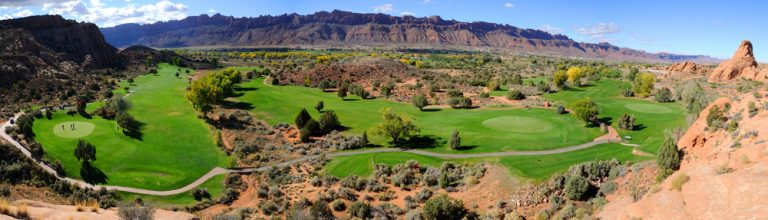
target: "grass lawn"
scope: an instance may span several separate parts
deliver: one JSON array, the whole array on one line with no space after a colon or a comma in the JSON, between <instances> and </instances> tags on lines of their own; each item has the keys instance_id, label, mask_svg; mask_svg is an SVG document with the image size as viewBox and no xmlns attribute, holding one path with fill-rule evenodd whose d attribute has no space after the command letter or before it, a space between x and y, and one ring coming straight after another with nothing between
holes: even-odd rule
<instances>
[{"instance_id":1,"label":"grass lawn","mask_svg":"<svg viewBox=\"0 0 768 220\"><path fill-rule=\"evenodd\" d=\"M601 110L599 117L610 120L615 127L619 117L625 113L634 114L636 117L636 123L640 125L639 129L632 131L618 130L622 138L626 136L631 137L630 143L640 145L639 149L646 152L655 154L663 141L665 130L672 129L676 127L685 127L685 110L683 106L677 103L658 103L637 98L625 98L620 96L621 88L629 88L629 83L616 80L603 80L593 85L557 93L547 94L545 97L556 102L561 102L566 105L578 99L589 97L598 104Z\"/></svg>"},{"instance_id":2,"label":"grass lawn","mask_svg":"<svg viewBox=\"0 0 768 220\"><path fill-rule=\"evenodd\" d=\"M387 145L387 139L373 134L373 128L381 122L381 109L390 108L394 111L408 114L414 117L418 126L421 130L420 134L435 141L420 142L417 146L433 151L452 153L467 153L482 152L539 150L554 149L588 142L601 134L598 128L585 128L580 120L568 115L557 115L553 109L504 109L498 110L476 109L435 109L421 111L409 104L380 99L363 100L353 96L343 101L332 92L321 92L319 89L295 86L273 86L264 84L261 78L240 85L244 94L236 99L251 105L238 105L251 107L250 111L258 118L274 124L283 122L293 124L294 119L301 108L306 108L315 119L319 119L319 113L313 109L317 101L324 101L325 109L336 111L341 123L349 128L345 133L361 134L366 130L373 144ZM447 146L448 137L454 129L460 130L464 150L459 151L449 150Z\"/></svg>"},{"instance_id":3,"label":"grass lawn","mask_svg":"<svg viewBox=\"0 0 768 220\"><path fill-rule=\"evenodd\" d=\"M81 178L81 165L72 154L79 138L96 145L97 160L91 163L97 169L94 176L89 175L88 179L105 184L160 190L174 189L188 184L217 166L227 166L229 158L214 145L210 129L205 122L197 118L196 112L184 97L187 81L182 68L182 77L175 77L178 67L162 64L157 75L145 75L136 78L129 90L135 91L127 97L134 104L129 113L144 124L141 139L134 139L123 134L117 127L115 122L102 119L98 116L89 119L79 116L68 116L62 111L54 112L52 120L39 119L34 122L35 139L43 145L47 158L51 161L60 160L69 177ZM74 123L77 133L66 127ZM117 91L121 91L127 82L123 82ZM88 110L93 110L95 106L89 106Z\"/></svg>"}]
</instances>

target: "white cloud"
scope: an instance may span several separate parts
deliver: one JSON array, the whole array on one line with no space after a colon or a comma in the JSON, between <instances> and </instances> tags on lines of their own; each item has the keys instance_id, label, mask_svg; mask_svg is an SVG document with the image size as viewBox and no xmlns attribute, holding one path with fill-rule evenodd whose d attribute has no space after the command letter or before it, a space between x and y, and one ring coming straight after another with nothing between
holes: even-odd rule
<instances>
[{"instance_id":1,"label":"white cloud","mask_svg":"<svg viewBox=\"0 0 768 220\"><path fill-rule=\"evenodd\" d=\"M217 10L213 9L209 9L207 12L210 14L214 14L217 13Z\"/></svg>"},{"instance_id":2,"label":"white cloud","mask_svg":"<svg viewBox=\"0 0 768 220\"><path fill-rule=\"evenodd\" d=\"M175 3L169 0L161 0L152 4L139 5L130 3L121 7L111 7L107 6L99 0L91 0L87 3L83 0L74 0L69 2L57 3L48 3L43 5L43 10L51 14L60 14L72 16L79 20L95 23L102 27L108 27L126 23L150 23L185 18L189 7L180 3Z\"/></svg>"},{"instance_id":3,"label":"white cloud","mask_svg":"<svg viewBox=\"0 0 768 220\"><path fill-rule=\"evenodd\" d=\"M557 34L562 33L562 29L546 24L542 25L540 27L541 30L548 32L552 34Z\"/></svg>"},{"instance_id":4,"label":"white cloud","mask_svg":"<svg viewBox=\"0 0 768 220\"><path fill-rule=\"evenodd\" d=\"M408 11L407 11L400 12L400 15L405 16L414 16L415 14L415 13Z\"/></svg>"},{"instance_id":5,"label":"white cloud","mask_svg":"<svg viewBox=\"0 0 768 220\"><path fill-rule=\"evenodd\" d=\"M607 23L599 23L594 25L584 26L576 26L575 29L576 33L589 36L593 40L597 40L603 42L612 42L616 40L607 36L618 33L621 31L620 27L612 22Z\"/></svg>"},{"instance_id":6,"label":"white cloud","mask_svg":"<svg viewBox=\"0 0 768 220\"><path fill-rule=\"evenodd\" d=\"M393 5L388 3L389 4L385 4L373 7L374 11L374 12L385 13L389 13L393 11L394 10Z\"/></svg>"},{"instance_id":7,"label":"white cloud","mask_svg":"<svg viewBox=\"0 0 768 220\"><path fill-rule=\"evenodd\" d=\"M53 4L66 2L72 0L0 0L0 5L1 5L5 7L14 7L33 6L41 6L45 4Z\"/></svg>"},{"instance_id":8,"label":"white cloud","mask_svg":"<svg viewBox=\"0 0 768 220\"><path fill-rule=\"evenodd\" d=\"M425 4L432 3L436 2L433 0L423 0L424 5Z\"/></svg>"},{"instance_id":9,"label":"white cloud","mask_svg":"<svg viewBox=\"0 0 768 220\"><path fill-rule=\"evenodd\" d=\"M26 17L30 16L34 14L31 10L27 9L16 12L16 13L13 14L13 17Z\"/></svg>"},{"instance_id":10,"label":"white cloud","mask_svg":"<svg viewBox=\"0 0 768 220\"><path fill-rule=\"evenodd\" d=\"M509 2L508 2L504 4L504 7L509 8L513 8L515 5Z\"/></svg>"}]
</instances>

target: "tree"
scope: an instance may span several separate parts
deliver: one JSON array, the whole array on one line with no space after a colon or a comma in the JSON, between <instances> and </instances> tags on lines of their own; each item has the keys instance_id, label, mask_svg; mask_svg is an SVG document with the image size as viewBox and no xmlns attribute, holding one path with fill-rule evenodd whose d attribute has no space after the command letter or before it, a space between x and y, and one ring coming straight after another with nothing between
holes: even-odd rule
<instances>
[{"instance_id":1,"label":"tree","mask_svg":"<svg viewBox=\"0 0 768 220\"><path fill-rule=\"evenodd\" d=\"M523 81L522 76L519 74L513 74L508 82L510 83L508 84L521 85L522 85Z\"/></svg>"},{"instance_id":2,"label":"tree","mask_svg":"<svg viewBox=\"0 0 768 220\"><path fill-rule=\"evenodd\" d=\"M513 100L522 100L526 98L525 96L520 90L516 89L512 89L508 91L507 98Z\"/></svg>"},{"instance_id":3,"label":"tree","mask_svg":"<svg viewBox=\"0 0 768 220\"><path fill-rule=\"evenodd\" d=\"M66 177L66 173L65 170L62 165L60 160L56 160L52 168L53 168L57 175L61 177Z\"/></svg>"},{"instance_id":4,"label":"tree","mask_svg":"<svg viewBox=\"0 0 768 220\"><path fill-rule=\"evenodd\" d=\"M472 106L472 102L471 98L460 96L462 97L454 97L449 99L449 105L453 108L457 109L462 108L469 108Z\"/></svg>"},{"instance_id":5,"label":"tree","mask_svg":"<svg viewBox=\"0 0 768 220\"><path fill-rule=\"evenodd\" d=\"M311 132L306 128L301 128L299 133L300 141L304 143L306 143L310 142Z\"/></svg>"},{"instance_id":6,"label":"tree","mask_svg":"<svg viewBox=\"0 0 768 220\"><path fill-rule=\"evenodd\" d=\"M463 218L466 214L466 210L461 200L455 200L444 194L440 194L442 195L435 196L427 200L424 204L422 216L427 220L459 220Z\"/></svg>"},{"instance_id":7,"label":"tree","mask_svg":"<svg viewBox=\"0 0 768 220\"><path fill-rule=\"evenodd\" d=\"M302 108L302 109L296 117L295 120L296 127L299 129L303 128L308 121L312 119L310 114L309 114L305 108Z\"/></svg>"},{"instance_id":8,"label":"tree","mask_svg":"<svg viewBox=\"0 0 768 220\"><path fill-rule=\"evenodd\" d=\"M670 174L674 170L679 169L681 156L677 148L675 138L670 134L666 134L665 139L659 149L657 153L657 166L663 171L659 174L666 176Z\"/></svg>"},{"instance_id":9,"label":"tree","mask_svg":"<svg viewBox=\"0 0 768 220\"><path fill-rule=\"evenodd\" d=\"M597 120L597 115L599 114L600 110L596 103L595 103L589 98L584 98L586 99L581 99L574 102L571 107L574 112L577 116L577 117L587 123L587 125L591 125L593 123Z\"/></svg>"},{"instance_id":10,"label":"tree","mask_svg":"<svg viewBox=\"0 0 768 220\"><path fill-rule=\"evenodd\" d=\"M450 149L456 150L460 149L461 145L461 138L458 130L454 130L451 135L450 141L449 142L449 146L452 148Z\"/></svg>"},{"instance_id":11,"label":"tree","mask_svg":"<svg viewBox=\"0 0 768 220\"><path fill-rule=\"evenodd\" d=\"M34 116L31 115L33 114L25 114L20 116L19 116L16 121L16 125L24 136L24 137L28 139L34 137L33 127L34 121Z\"/></svg>"},{"instance_id":12,"label":"tree","mask_svg":"<svg viewBox=\"0 0 768 220\"><path fill-rule=\"evenodd\" d=\"M343 101L347 95L347 88L345 87L341 87L339 88L338 88L337 92L337 96L341 98Z\"/></svg>"},{"instance_id":13,"label":"tree","mask_svg":"<svg viewBox=\"0 0 768 220\"><path fill-rule=\"evenodd\" d=\"M329 132L333 130L337 129L341 127L341 124L337 116L333 110L330 110L325 112L321 115L319 123L320 129L324 132Z\"/></svg>"},{"instance_id":14,"label":"tree","mask_svg":"<svg viewBox=\"0 0 768 220\"><path fill-rule=\"evenodd\" d=\"M549 93L551 89L549 84L543 81L539 81L536 85L537 90L540 92L545 93Z\"/></svg>"},{"instance_id":15,"label":"tree","mask_svg":"<svg viewBox=\"0 0 768 220\"><path fill-rule=\"evenodd\" d=\"M316 105L315 107L316 111L321 112L324 107L324 103L323 101L319 101Z\"/></svg>"},{"instance_id":16,"label":"tree","mask_svg":"<svg viewBox=\"0 0 768 220\"><path fill-rule=\"evenodd\" d=\"M639 75L635 78L634 87L635 95L639 97L644 98L649 96L653 90L655 81L655 75L651 73L644 73Z\"/></svg>"},{"instance_id":17,"label":"tree","mask_svg":"<svg viewBox=\"0 0 768 220\"><path fill-rule=\"evenodd\" d=\"M674 100L672 96L671 91L667 88L660 88L655 91L654 99L655 101L663 103L668 102L673 102Z\"/></svg>"},{"instance_id":18,"label":"tree","mask_svg":"<svg viewBox=\"0 0 768 220\"><path fill-rule=\"evenodd\" d=\"M635 121L636 119L634 115L630 115L626 113L624 113L620 118L618 122L618 126L620 129L629 130L634 130L635 128Z\"/></svg>"},{"instance_id":19,"label":"tree","mask_svg":"<svg viewBox=\"0 0 768 220\"><path fill-rule=\"evenodd\" d=\"M212 198L211 197L210 193L204 188L196 188L193 192L193 198L198 201L200 201L205 198L208 199Z\"/></svg>"},{"instance_id":20,"label":"tree","mask_svg":"<svg viewBox=\"0 0 768 220\"><path fill-rule=\"evenodd\" d=\"M84 163L88 163L91 161L96 160L96 151L95 146L89 143L82 140L79 140L77 145L74 151L74 155L76 158Z\"/></svg>"},{"instance_id":21,"label":"tree","mask_svg":"<svg viewBox=\"0 0 768 220\"><path fill-rule=\"evenodd\" d=\"M559 89L564 89L566 88L566 84L565 84L568 78L568 74L563 70L559 70L554 72L552 82L555 87Z\"/></svg>"},{"instance_id":22,"label":"tree","mask_svg":"<svg viewBox=\"0 0 768 220\"><path fill-rule=\"evenodd\" d=\"M194 108L202 113L204 117L212 108L212 105L216 104L220 99L223 99L224 95L223 88L220 87L211 83L207 80L203 79L199 79L192 82L189 91L186 96L189 101L192 102Z\"/></svg>"},{"instance_id":23,"label":"tree","mask_svg":"<svg viewBox=\"0 0 768 220\"><path fill-rule=\"evenodd\" d=\"M635 81L636 78L639 72L638 68L632 67L629 71L626 78L630 81Z\"/></svg>"},{"instance_id":24,"label":"tree","mask_svg":"<svg viewBox=\"0 0 768 220\"><path fill-rule=\"evenodd\" d=\"M429 103L426 97L423 93L419 93L419 94L413 96L412 99L412 104L416 107L421 111L422 111L424 107L425 107L430 104Z\"/></svg>"},{"instance_id":25,"label":"tree","mask_svg":"<svg viewBox=\"0 0 768 220\"><path fill-rule=\"evenodd\" d=\"M82 96L78 96L76 103L76 108L78 113L83 116L87 116L88 114L86 111L86 106L89 100L88 96L86 95L80 95Z\"/></svg>"},{"instance_id":26,"label":"tree","mask_svg":"<svg viewBox=\"0 0 768 220\"><path fill-rule=\"evenodd\" d=\"M361 136L362 142L362 143L364 146L368 146L369 142L368 138L367 131L364 131L362 137Z\"/></svg>"},{"instance_id":27,"label":"tree","mask_svg":"<svg viewBox=\"0 0 768 220\"><path fill-rule=\"evenodd\" d=\"M124 132L126 129L131 127L131 123L136 120L133 117L127 113L123 112L124 113L119 113L115 119L117 123L118 127L120 127Z\"/></svg>"},{"instance_id":28,"label":"tree","mask_svg":"<svg viewBox=\"0 0 768 220\"><path fill-rule=\"evenodd\" d=\"M322 131L319 122L315 120L310 118L304 126L310 133L310 135L318 135L322 133Z\"/></svg>"},{"instance_id":29,"label":"tree","mask_svg":"<svg viewBox=\"0 0 768 220\"><path fill-rule=\"evenodd\" d=\"M582 71L580 67L572 67L568 69L567 74L567 82L572 86L581 86L581 82L580 81L583 76Z\"/></svg>"},{"instance_id":30,"label":"tree","mask_svg":"<svg viewBox=\"0 0 768 220\"><path fill-rule=\"evenodd\" d=\"M388 108L385 108L382 113L383 122L377 126L375 131L377 135L386 136L391 138L394 145L398 144L402 138L406 138L412 136L410 135L419 131L419 130L412 119L408 116L404 114L399 114L392 111Z\"/></svg>"},{"instance_id":31,"label":"tree","mask_svg":"<svg viewBox=\"0 0 768 220\"><path fill-rule=\"evenodd\" d=\"M575 200L579 200L584 197L584 195L587 191L589 187L589 183L587 179L580 175L575 175L571 174L566 180L564 189L565 195L568 199Z\"/></svg>"}]
</instances>

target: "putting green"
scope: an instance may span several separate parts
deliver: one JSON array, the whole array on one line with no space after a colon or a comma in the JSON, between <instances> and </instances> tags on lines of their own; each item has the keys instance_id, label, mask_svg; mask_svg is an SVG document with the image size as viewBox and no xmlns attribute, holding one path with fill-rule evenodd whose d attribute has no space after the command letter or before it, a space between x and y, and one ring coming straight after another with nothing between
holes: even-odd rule
<instances>
[{"instance_id":1,"label":"putting green","mask_svg":"<svg viewBox=\"0 0 768 220\"><path fill-rule=\"evenodd\" d=\"M66 138L79 138L84 137L90 135L93 131L95 127L93 123L88 122L72 121L68 121L57 124L53 127L54 134L59 137Z\"/></svg>"},{"instance_id":2,"label":"putting green","mask_svg":"<svg viewBox=\"0 0 768 220\"><path fill-rule=\"evenodd\" d=\"M539 119L530 117L520 116L507 116L503 117L499 117L486 120L482 122L482 125L489 128L497 130L521 133L540 133L548 131L553 128L552 124L544 120Z\"/></svg>"},{"instance_id":3,"label":"putting green","mask_svg":"<svg viewBox=\"0 0 768 220\"><path fill-rule=\"evenodd\" d=\"M639 112L657 114L672 113L676 112L674 110L668 107L660 105L652 104L634 103L630 103L632 104L627 104L624 106L628 109Z\"/></svg>"}]
</instances>

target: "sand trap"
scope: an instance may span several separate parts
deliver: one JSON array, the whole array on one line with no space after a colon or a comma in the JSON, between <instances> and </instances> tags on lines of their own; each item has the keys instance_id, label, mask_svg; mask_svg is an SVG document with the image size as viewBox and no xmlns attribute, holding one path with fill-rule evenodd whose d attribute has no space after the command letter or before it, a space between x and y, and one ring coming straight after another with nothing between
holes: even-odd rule
<instances>
[{"instance_id":1,"label":"sand trap","mask_svg":"<svg viewBox=\"0 0 768 220\"><path fill-rule=\"evenodd\" d=\"M54 134L60 137L65 138L79 138L87 136L91 134L95 128L94 124L89 122L69 121L70 122L65 122L57 124L53 128Z\"/></svg>"},{"instance_id":2,"label":"sand trap","mask_svg":"<svg viewBox=\"0 0 768 220\"><path fill-rule=\"evenodd\" d=\"M482 125L489 128L497 130L513 132L522 133L540 133L548 131L554 128L550 122L536 118L520 116L506 116L504 117L499 117L486 120L482 122Z\"/></svg>"},{"instance_id":3,"label":"sand trap","mask_svg":"<svg viewBox=\"0 0 768 220\"><path fill-rule=\"evenodd\" d=\"M626 104L625 107L633 111L647 113L656 113L654 114L670 113L674 111L674 110L669 108L665 106L653 104L640 104L635 103L631 104Z\"/></svg>"}]
</instances>

